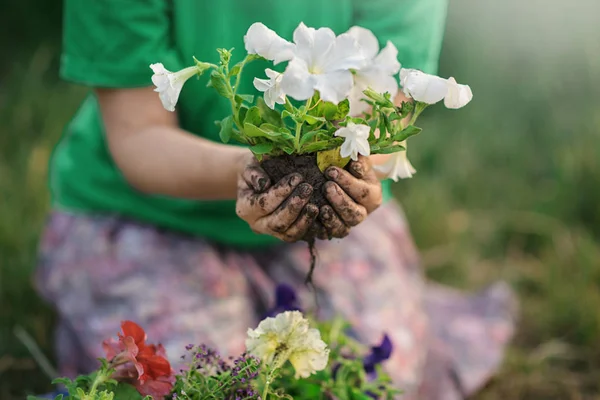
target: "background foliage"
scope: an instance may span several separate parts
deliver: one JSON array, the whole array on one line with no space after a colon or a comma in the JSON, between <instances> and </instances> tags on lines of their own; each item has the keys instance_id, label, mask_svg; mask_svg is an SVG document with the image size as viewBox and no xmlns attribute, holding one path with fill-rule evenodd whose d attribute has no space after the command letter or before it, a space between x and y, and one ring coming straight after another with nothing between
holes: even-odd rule
<instances>
[{"instance_id":1,"label":"background foliage","mask_svg":"<svg viewBox=\"0 0 600 400\"><path fill-rule=\"evenodd\" d=\"M430 278L467 289L476 289L498 278L506 279L520 294L522 314L518 334L501 372L476 399L600 399L600 90L599 3L594 0L507 0L500 2L473 0L452 0L441 69L443 76L453 75L472 86L476 100L458 114L436 106L419 122L428 133L411 140L410 158L419 172L414 179L396 184L396 194L404 206ZM14 332L15 325L23 328L50 358L54 315L33 292L30 275L35 264L37 240L47 211L46 163L55 142L84 94L84 89L64 84L56 78L60 39L60 0L21 0L3 4L0 16L0 201L0 399L22 399L24 393L43 392L50 381Z\"/></svg>"}]
</instances>

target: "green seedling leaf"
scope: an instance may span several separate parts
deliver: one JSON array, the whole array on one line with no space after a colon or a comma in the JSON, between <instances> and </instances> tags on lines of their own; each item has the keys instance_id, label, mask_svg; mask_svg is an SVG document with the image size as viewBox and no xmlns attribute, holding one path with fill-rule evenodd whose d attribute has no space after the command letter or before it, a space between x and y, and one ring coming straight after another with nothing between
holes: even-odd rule
<instances>
[{"instance_id":1,"label":"green seedling leaf","mask_svg":"<svg viewBox=\"0 0 600 400\"><path fill-rule=\"evenodd\" d=\"M282 117L280 113L268 107L264 101L263 97L258 97L257 102L257 106L260 112L260 116L264 121L273 125L279 126L283 125Z\"/></svg>"},{"instance_id":2,"label":"green seedling leaf","mask_svg":"<svg viewBox=\"0 0 600 400\"><path fill-rule=\"evenodd\" d=\"M259 108L255 106L252 106L247 112L243 121L244 124L249 123L255 126L260 126L263 122L262 117L261 119Z\"/></svg>"},{"instance_id":3,"label":"green seedling leaf","mask_svg":"<svg viewBox=\"0 0 600 400\"><path fill-rule=\"evenodd\" d=\"M319 122L326 122L326 119L323 117L318 117L310 115L309 116L308 114L304 116L304 120L310 125L313 125Z\"/></svg>"},{"instance_id":4,"label":"green seedling leaf","mask_svg":"<svg viewBox=\"0 0 600 400\"><path fill-rule=\"evenodd\" d=\"M268 142L264 142L250 147L251 151L256 155L263 155L268 153L272 151L273 149L273 143Z\"/></svg>"},{"instance_id":5,"label":"green seedling leaf","mask_svg":"<svg viewBox=\"0 0 600 400\"><path fill-rule=\"evenodd\" d=\"M337 105L337 110L331 119L334 120L341 120L345 119L348 114L350 109L349 104L349 100L345 99Z\"/></svg>"},{"instance_id":6,"label":"green seedling leaf","mask_svg":"<svg viewBox=\"0 0 600 400\"><path fill-rule=\"evenodd\" d=\"M219 71L213 70L210 77L209 86L213 87L217 92L217 93L226 98L231 98L231 93L230 89L227 84L226 79L223 73Z\"/></svg>"},{"instance_id":7,"label":"green seedling leaf","mask_svg":"<svg viewBox=\"0 0 600 400\"><path fill-rule=\"evenodd\" d=\"M306 133L302 135L299 142L301 146L305 145L305 144L310 142L315 139L318 140L324 140L330 137L330 136L326 130L317 130L315 131L311 131Z\"/></svg>"},{"instance_id":8,"label":"green seedling leaf","mask_svg":"<svg viewBox=\"0 0 600 400\"><path fill-rule=\"evenodd\" d=\"M397 144L399 145L391 145L387 147L383 147L376 150L375 151L372 147L371 150L371 154L391 154L400 151L404 151L405 147L401 145Z\"/></svg>"},{"instance_id":9,"label":"green seedling leaf","mask_svg":"<svg viewBox=\"0 0 600 400\"><path fill-rule=\"evenodd\" d=\"M247 137L254 138L263 137L267 138L269 137L269 133L250 123L244 123L244 132Z\"/></svg>"},{"instance_id":10,"label":"green seedling leaf","mask_svg":"<svg viewBox=\"0 0 600 400\"><path fill-rule=\"evenodd\" d=\"M395 141L401 142L421 132L422 130L423 129L412 125L410 125L404 129L393 137L392 139Z\"/></svg>"},{"instance_id":11,"label":"green seedling leaf","mask_svg":"<svg viewBox=\"0 0 600 400\"><path fill-rule=\"evenodd\" d=\"M252 95L242 95L238 94L235 96L235 100L238 106L245 102L249 104L252 104L254 100L254 96Z\"/></svg>"},{"instance_id":12,"label":"green seedling leaf","mask_svg":"<svg viewBox=\"0 0 600 400\"><path fill-rule=\"evenodd\" d=\"M230 141L233 131L233 118L231 115L223 119L220 123L220 131L219 135L221 140L223 143L227 143Z\"/></svg>"}]
</instances>

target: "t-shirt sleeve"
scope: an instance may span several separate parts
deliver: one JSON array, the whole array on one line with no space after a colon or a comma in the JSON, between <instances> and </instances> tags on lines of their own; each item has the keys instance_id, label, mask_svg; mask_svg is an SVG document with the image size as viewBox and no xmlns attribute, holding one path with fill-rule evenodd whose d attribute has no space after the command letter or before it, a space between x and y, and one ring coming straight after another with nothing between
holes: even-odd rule
<instances>
[{"instance_id":1,"label":"t-shirt sleeve","mask_svg":"<svg viewBox=\"0 0 600 400\"><path fill-rule=\"evenodd\" d=\"M384 46L389 39L398 49L398 58L404 68L416 68L432 74L437 73L447 14L447 0L354 0L354 24L372 30Z\"/></svg>"},{"instance_id":2,"label":"t-shirt sleeve","mask_svg":"<svg viewBox=\"0 0 600 400\"><path fill-rule=\"evenodd\" d=\"M120 88L146 86L151 85L151 72L149 65L155 62L163 62L166 68L178 68L175 52L171 48L171 1L167 0L64 0L63 46L60 71L61 77L66 80L91 86Z\"/></svg>"}]
</instances>

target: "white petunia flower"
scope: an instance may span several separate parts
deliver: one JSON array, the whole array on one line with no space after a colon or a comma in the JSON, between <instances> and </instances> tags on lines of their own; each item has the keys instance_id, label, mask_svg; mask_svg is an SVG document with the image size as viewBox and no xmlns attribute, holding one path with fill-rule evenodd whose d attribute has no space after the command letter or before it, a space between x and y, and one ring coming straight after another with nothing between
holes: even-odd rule
<instances>
[{"instance_id":1,"label":"white petunia flower","mask_svg":"<svg viewBox=\"0 0 600 400\"><path fill-rule=\"evenodd\" d=\"M402 69L400 73L400 82L406 95L413 98L417 101L429 104L434 104L445 98L445 107L454 109L463 107L470 102L473 96L469 85L459 85L454 78L444 79L434 75L427 74L421 71L412 69Z\"/></svg>"},{"instance_id":2,"label":"white petunia flower","mask_svg":"<svg viewBox=\"0 0 600 400\"><path fill-rule=\"evenodd\" d=\"M398 92L398 85L394 76L400 69L400 64L397 59L398 52L395 46L389 41L384 49L379 52L379 44L377 39L373 33L369 30L364 28L355 26L348 31L348 34L355 38L360 46L361 52L367 63L355 71L354 78L354 85L349 97L350 103L350 115L355 116L360 115L368 109L368 104L362 101L365 97L363 90L370 88L378 93L384 93L389 92L393 100Z\"/></svg>"},{"instance_id":3,"label":"white petunia flower","mask_svg":"<svg viewBox=\"0 0 600 400\"><path fill-rule=\"evenodd\" d=\"M366 125L359 125L349 122L347 127L343 127L337 130L334 135L338 137L344 137L345 140L340 149L340 154L342 158L351 157L353 161L358 161L358 153L366 156L370 156L370 146L368 142L368 139L370 131L370 127Z\"/></svg>"},{"instance_id":4,"label":"white petunia flower","mask_svg":"<svg viewBox=\"0 0 600 400\"><path fill-rule=\"evenodd\" d=\"M186 68L176 72L167 71L161 62L149 65L154 73L152 76L152 81L156 88L154 91L159 93L159 96L163 106L167 110L173 112L183 86L186 81L193 76L199 73L199 69L195 66Z\"/></svg>"},{"instance_id":5,"label":"white petunia flower","mask_svg":"<svg viewBox=\"0 0 600 400\"><path fill-rule=\"evenodd\" d=\"M434 104L444 99L448 92L448 81L444 79L434 75L427 74L421 71L412 69L402 69L400 72L400 83L403 88L404 93L407 97L415 99L417 101L429 104Z\"/></svg>"},{"instance_id":6,"label":"white petunia flower","mask_svg":"<svg viewBox=\"0 0 600 400\"><path fill-rule=\"evenodd\" d=\"M248 337L246 341L247 352L257 357L264 363L273 369L281 367L288 359L296 370L296 378L300 377L305 378L316 372L324 369L328 363L329 351L325 343L321 340L320 333L317 329L311 329L307 320L297 311L289 311L279 314L274 318L267 318L262 321L255 330L248 329Z\"/></svg>"},{"instance_id":7,"label":"white petunia flower","mask_svg":"<svg viewBox=\"0 0 600 400\"><path fill-rule=\"evenodd\" d=\"M249 54L258 54L264 58L273 61L275 65L281 62L290 60L294 55L294 50L295 46L279 36L272 30L268 28L262 23L253 23L250 27L244 37L245 47Z\"/></svg>"},{"instance_id":8,"label":"white petunia flower","mask_svg":"<svg viewBox=\"0 0 600 400\"><path fill-rule=\"evenodd\" d=\"M268 107L274 110L275 103L280 104L285 104L286 100L286 96L281 88L281 84L282 74L279 73L270 69L266 69L265 72L270 79L262 79L254 78L254 85L256 89L264 93L264 100Z\"/></svg>"},{"instance_id":9,"label":"white petunia flower","mask_svg":"<svg viewBox=\"0 0 600 400\"><path fill-rule=\"evenodd\" d=\"M452 77L448 79L448 84L449 88L448 93L445 98L445 106L450 109L458 109L463 107L469 103L472 100L473 96L471 89L468 85L462 85L457 83L455 79Z\"/></svg>"},{"instance_id":10,"label":"white petunia flower","mask_svg":"<svg viewBox=\"0 0 600 400\"><path fill-rule=\"evenodd\" d=\"M391 157L384 164L372 167L377 171L384 173L386 177L395 181L396 182L401 179L411 178L416 172L407 157L407 151L400 151L391 155ZM399 144L402 144L406 149L406 141Z\"/></svg>"}]
</instances>

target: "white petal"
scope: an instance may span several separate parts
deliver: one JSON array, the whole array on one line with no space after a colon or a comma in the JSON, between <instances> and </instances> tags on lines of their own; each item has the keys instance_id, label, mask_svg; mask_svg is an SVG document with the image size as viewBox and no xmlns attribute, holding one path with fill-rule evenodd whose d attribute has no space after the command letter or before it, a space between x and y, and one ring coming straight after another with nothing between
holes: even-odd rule
<instances>
[{"instance_id":1,"label":"white petal","mask_svg":"<svg viewBox=\"0 0 600 400\"><path fill-rule=\"evenodd\" d=\"M268 28L262 23L253 23L250 27L244 37L245 47L249 54L257 54L269 60L272 60L275 64L292 59L294 55L294 45L280 37L272 30Z\"/></svg>"},{"instance_id":2,"label":"white petal","mask_svg":"<svg viewBox=\"0 0 600 400\"><path fill-rule=\"evenodd\" d=\"M349 123L354 126L350 128L353 129L357 138L366 139L368 139L370 132L370 127L366 125Z\"/></svg>"},{"instance_id":3,"label":"white petal","mask_svg":"<svg viewBox=\"0 0 600 400\"><path fill-rule=\"evenodd\" d=\"M361 100L366 97L363 92L368 86L361 81L357 75L354 76L354 84L352 89L348 97L350 106L349 116L358 116L362 114L368 110L369 104Z\"/></svg>"},{"instance_id":4,"label":"white petal","mask_svg":"<svg viewBox=\"0 0 600 400\"><path fill-rule=\"evenodd\" d=\"M382 165L372 167L376 170L386 175L386 177L395 181L396 183L400 177L400 179L411 178L416 171L411 164L407 157L406 151L400 151L390 156L390 158ZM401 143L405 146L407 144Z\"/></svg>"},{"instance_id":5,"label":"white petal","mask_svg":"<svg viewBox=\"0 0 600 400\"><path fill-rule=\"evenodd\" d=\"M354 69L358 69L362 67L366 64L366 60L362 53L359 45L355 38L346 33L340 35L336 38L334 47L329 53L327 57L325 69L327 71L332 71Z\"/></svg>"},{"instance_id":6,"label":"white petal","mask_svg":"<svg viewBox=\"0 0 600 400\"><path fill-rule=\"evenodd\" d=\"M275 79L279 78L282 74L278 72L268 68L264 70L266 74L270 79Z\"/></svg>"},{"instance_id":7,"label":"white petal","mask_svg":"<svg viewBox=\"0 0 600 400\"><path fill-rule=\"evenodd\" d=\"M299 58L294 58L289 63L281 79L281 87L284 93L297 100L307 100L313 96L315 88L315 81L314 76L309 73L307 63Z\"/></svg>"},{"instance_id":8,"label":"white petal","mask_svg":"<svg viewBox=\"0 0 600 400\"><path fill-rule=\"evenodd\" d=\"M373 32L365 28L357 26L353 26L347 33L351 36L354 37L360 47L362 54L365 59L370 60L374 58L377 54L379 50L379 43L376 37Z\"/></svg>"},{"instance_id":9,"label":"white petal","mask_svg":"<svg viewBox=\"0 0 600 400\"><path fill-rule=\"evenodd\" d=\"M253 83L255 88L259 91L264 92L271 88L272 86L271 80L260 79L255 77Z\"/></svg>"},{"instance_id":10,"label":"white petal","mask_svg":"<svg viewBox=\"0 0 600 400\"><path fill-rule=\"evenodd\" d=\"M385 48L380 52L374 60L373 64L383 73L388 75L392 75L397 74L400 69L400 64L397 59L398 55L398 51L396 47L389 41L388 41Z\"/></svg>"},{"instance_id":11,"label":"white petal","mask_svg":"<svg viewBox=\"0 0 600 400\"><path fill-rule=\"evenodd\" d=\"M448 93L445 98L445 106L450 109L458 109L463 107L469 103L472 100L473 96L471 89L468 85L461 85L457 83L455 79L452 77L448 79L449 85Z\"/></svg>"},{"instance_id":12,"label":"white petal","mask_svg":"<svg viewBox=\"0 0 600 400\"><path fill-rule=\"evenodd\" d=\"M327 28L316 29L308 27L301 22L294 32L293 37L296 44L296 56L304 60L312 74L319 74L324 72L325 64L329 54L333 49L335 42L335 34L331 29Z\"/></svg>"},{"instance_id":13,"label":"white petal","mask_svg":"<svg viewBox=\"0 0 600 400\"><path fill-rule=\"evenodd\" d=\"M401 83L406 94L418 101L430 104L434 104L442 100L448 92L448 81L436 76L424 73L417 70L410 70L406 71L403 69L400 74L401 78Z\"/></svg>"},{"instance_id":14,"label":"white petal","mask_svg":"<svg viewBox=\"0 0 600 400\"><path fill-rule=\"evenodd\" d=\"M348 97L353 86L353 80L352 73L347 70L343 71L336 71L314 76L315 84L315 89L318 90L323 101L327 101L336 104Z\"/></svg>"},{"instance_id":15,"label":"white petal","mask_svg":"<svg viewBox=\"0 0 600 400\"><path fill-rule=\"evenodd\" d=\"M359 138L355 141L356 145L355 144L358 153L364 156L369 156L370 154L370 146L366 138Z\"/></svg>"}]
</instances>

